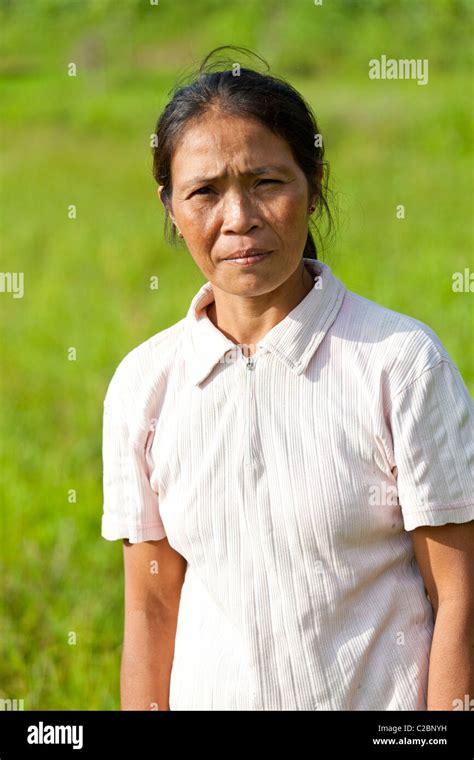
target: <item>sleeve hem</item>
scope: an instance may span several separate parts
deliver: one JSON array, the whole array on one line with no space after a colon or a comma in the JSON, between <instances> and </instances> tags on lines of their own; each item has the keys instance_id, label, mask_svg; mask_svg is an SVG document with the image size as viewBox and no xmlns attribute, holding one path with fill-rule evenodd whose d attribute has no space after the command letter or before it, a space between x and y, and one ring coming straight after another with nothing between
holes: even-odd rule
<instances>
[{"instance_id":1,"label":"sleeve hem","mask_svg":"<svg viewBox=\"0 0 474 760\"><path fill-rule=\"evenodd\" d=\"M470 500L460 504L435 508L429 508L417 510L413 510L409 512L403 513L404 527L408 531L421 526L434 526L443 525L449 523L454 523L458 524L468 522L474 519L474 501Z\"/></svg>"},{"instance_id":2,"label":"sleeve hem","mask_svg":"<svg viewBox=\"0 0 474 760\"><path fill-rule=\"evenodd\" d=\"M432 503L418 508L412 509L404 508L404 513L408 515L414 513L418 513L428 511L448 510L455 509L472 506L474 505L474 499L469 498L450 503L451 504L439 503Z\"/></svg>"},{"instance_id":3,"label":"sleeve hem","mask_svg":"<svg viewBox=\"0 0 474 760\"><path fill-rule=\"evenodd\" d=\"M166 537L167 535L162 523L153 523L141 526L128 526L124 523L120 523L108 520L104 514L102 520L101 535L105 540L112 541L127 538L132 543L138 543L150 540L159 540Z\"/></svg>"}]
</instances>

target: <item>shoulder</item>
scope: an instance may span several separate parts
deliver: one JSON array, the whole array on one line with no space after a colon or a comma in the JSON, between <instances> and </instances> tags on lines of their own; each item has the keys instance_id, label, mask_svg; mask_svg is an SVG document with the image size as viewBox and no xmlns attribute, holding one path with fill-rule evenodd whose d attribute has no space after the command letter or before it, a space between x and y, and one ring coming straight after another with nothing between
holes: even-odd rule
<instances>
[{"instance_id":1,"label":"shoulder","mask_svg":"<svg viewBox=\"0 0 474 760\"><path fill-rule=\"evenodd\" d=\"M354 343L355 351L377 371L382 373L389 380L392 393L396 393L412 382L424 372L437 366L442 362L447 362L455 367L453 360L435 331L428 325L419 319L391 309L347 289L340 315L343 322L342 334Z\"/></svg>"},{"instance_id":2,"label":"shoulder","mask_svg":"<svg viewBox=\"0 0 474 760\"><path fill-rule=\"evenodd\" d=\"M126 354L118 364L109 382L104 400L104 405L120 404L125 405L140 397L153 395L154 390L164 383L174 362L174 358L181 342L186 320L184 318L171 326L157 333L141 343Z\"/></svg>"}]
</instances>

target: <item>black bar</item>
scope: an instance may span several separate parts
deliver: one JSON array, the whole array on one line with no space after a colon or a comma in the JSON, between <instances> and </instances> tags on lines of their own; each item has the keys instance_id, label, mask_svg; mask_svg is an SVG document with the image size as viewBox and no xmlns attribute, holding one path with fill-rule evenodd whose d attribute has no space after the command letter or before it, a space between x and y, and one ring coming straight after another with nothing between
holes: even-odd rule
<instances>
[{"instance_id":1,"label":"black bar","mask_svg":"<svg viewBox=\"0 0 474 760\"><path fill-rule=\"evenodd\" d=\"M389 757L446 758L474 760L474 723L470 708L462 711L398 712L224 711L116 711L31 711L13 710L0 712L0 760L14 760L28 756L56 758L107 756L121 758L128 754L133 759L162 757L164 752L209 754L224 757L236 753L263 752L265 760L274 752L280 755L284 747L294 757L304 751L311 758L354 757L356 753L364 757Z\"/></svg>"}]
</instances>

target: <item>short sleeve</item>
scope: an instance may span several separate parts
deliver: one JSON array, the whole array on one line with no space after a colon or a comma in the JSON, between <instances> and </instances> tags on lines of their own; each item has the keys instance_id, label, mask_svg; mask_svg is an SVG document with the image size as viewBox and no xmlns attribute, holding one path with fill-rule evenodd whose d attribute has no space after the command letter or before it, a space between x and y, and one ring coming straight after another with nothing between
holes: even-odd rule
<instances>
[{"instance_id":1,"label":"short sleeve","mask_svg":"<svg viewBox=\"0 0 474 760\"><path fill-rule=\"evenodd\" d=\"M451 361L441 360L437 365L426 370L395 396L392 402L391 424L399 502L401 507L405 529L410 530L422 525L442 525L448 523L463 523L474 519L474 404L467 388L455 364Z\"/></svg>"},{"instance_id":2,"label":"short sleeve","mask_svg":"<svg viewBox=\"0 0 474 760\"><path fill-rule=\"evenodd\" d=\"M127 421L127 415L116 394L112 394L109 390L104 401L102 450L103 466L103 510L101 536L107 540L115 540L127 537L131 543L163 539L167 535L159 513L158 494L153 490L150 483L145 448L147 437L142 428L138 428Z\"/></svg>"}]
</instances>

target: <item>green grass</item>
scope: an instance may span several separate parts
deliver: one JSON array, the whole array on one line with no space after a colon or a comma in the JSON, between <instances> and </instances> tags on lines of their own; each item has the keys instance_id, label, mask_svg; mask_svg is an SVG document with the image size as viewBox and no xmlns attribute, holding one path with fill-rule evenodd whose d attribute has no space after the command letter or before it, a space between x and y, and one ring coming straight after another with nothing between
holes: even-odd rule
<instances>
[{"instance_id":1,"label":"green grass","mask_svg":"<svg viewBox=\"0 0 474 760\"><path fill-rule=\"evenodd\" d=\"M165 2L153 9L139 2L49 2L2 4L2 62L0 66L2 125L2 270L25 272L25 298L1 294L2 338L2 515L0 529L3 580L0 697L24 698L26 709L118 709L119 660L122 635L122 563L120 543L108 544L100 537L102 400L113 370L128 350L185 315L191 299L204 280L185 249L171 250L163 241L163 219L151 173L149 138L173 81L212 47L227 43L247 45L266 56L274 72L288 77L313 106L325 137L339 222L333 245L322 255L349 289L427 323L435 330L458 366L471 392L474 388L470 294L451 292L452 273L472 266L472 158L469 150L472 121L467 2L333 2L316 8L312 2ZM424 88L411 81L371 82L367 77L368 60L383 53L396 57L430 57L430 84ZM67 78L64 67L71 59L81 64L78 78ZM397 220L394 212L400 202L406 206L406 219ZM67 206L76 203L78 219L67 219ZM159 276L159 291L148 288L151 275ZM68 361L68 347L76 347L77 361ZM69 488L77 491L76 503L68 501Z\"/></svg>"}]
</instances>

